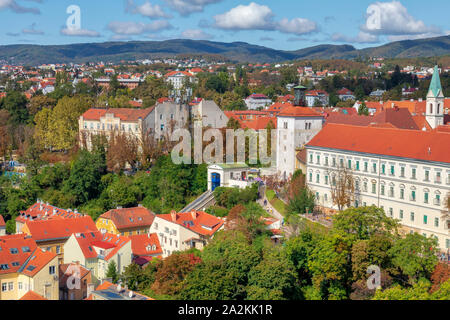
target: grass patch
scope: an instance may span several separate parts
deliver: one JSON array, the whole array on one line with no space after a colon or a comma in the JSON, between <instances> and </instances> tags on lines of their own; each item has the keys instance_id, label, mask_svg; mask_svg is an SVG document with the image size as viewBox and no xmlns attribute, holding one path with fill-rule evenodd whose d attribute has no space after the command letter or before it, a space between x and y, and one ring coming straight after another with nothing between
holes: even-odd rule
<instances>
[{"instance_id":1,"label":"grass patch","mask_svg":"<svg viewBox=\"0 0 450 320\"><path fill-rule=\"evenodd\" d=\"M285 216L287 212L287 207L285 203L279 199L277 198L276 198L269 202L272 204L272 205L281 215Z\"/></svg>"},{"instance_id":2,"label":"grass patch","mask_svg":"<svg viewBox=\"0 0 450 320\"><path fill-rule=\"evenodd\" d=\"M266 197L270 203L276 196L275 191L270 189L266 189Z\"/></svg>"}]
</instances>

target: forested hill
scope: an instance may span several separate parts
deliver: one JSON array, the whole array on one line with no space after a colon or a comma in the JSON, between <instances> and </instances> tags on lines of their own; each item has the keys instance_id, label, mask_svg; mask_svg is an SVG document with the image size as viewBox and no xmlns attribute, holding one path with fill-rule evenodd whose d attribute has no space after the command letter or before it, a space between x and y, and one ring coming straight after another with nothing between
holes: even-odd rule
<instances>
[{"instance_id":1,"label":"forested hill","mask_svg":"<svg viewBox=\"0 0 450 320\"><path fill-rule=\"evenodd\" d=\"M117 62L123 60L131 60L162 57L173 57L179 55L196 55L221 56L236 62L251 62L270 63L301 59L351 59L360 56L373 56L389 58L405 58L439 56L450 54L450 36L444 36L435 38L399 41L376 47L367 48L359 50L350 45L321 45L293 51L278 50L242 42L227 43L199 40L185 40L179 39L163 41L145 41L92 43L63 45L12 45L0 46L0 59L9 63L28 65L35 65L53 63L76 63L102 61Z\"/></svg>"}]
</instances>

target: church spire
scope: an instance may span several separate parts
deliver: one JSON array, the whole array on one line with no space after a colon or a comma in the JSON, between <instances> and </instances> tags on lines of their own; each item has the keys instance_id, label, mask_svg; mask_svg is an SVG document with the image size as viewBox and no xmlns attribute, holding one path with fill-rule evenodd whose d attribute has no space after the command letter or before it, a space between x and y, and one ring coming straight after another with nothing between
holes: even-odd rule
<instances>
[{"instance_id":1,"label":"church spire","mask_svg":"<svg viewBox=\"0 0 450 320\"><path fill-rule=\"evenodd\" d=\"M439 74L439 70L437 64L434 68L434 71L430 85L429 91L431 91L433 95L433 97L438 97L440 93L441 91L442 93L442 88L440 79Z\"/></svg>"}]
</instances>

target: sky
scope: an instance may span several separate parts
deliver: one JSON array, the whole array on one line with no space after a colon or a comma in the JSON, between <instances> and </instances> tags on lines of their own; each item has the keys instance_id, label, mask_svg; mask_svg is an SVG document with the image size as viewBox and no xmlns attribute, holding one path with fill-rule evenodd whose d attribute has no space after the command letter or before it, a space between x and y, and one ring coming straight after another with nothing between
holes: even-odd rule
<instances>
[{"instance_id":1,"label":"sky","mask_svg":"<svg viewBox=\"0 0 450 320\"><path fill-rule=\"evenodd\" d=\"M446 35L450 34L450 22L449 16L450 0L417 0L385 1L361 0L270 0L237 1L233 0L0 0L0 44L40 44L45 45L136 40L143 41L175 39L189 39L228 42L240 41L281 50L295 50L321 44L349 44L359 48L375 46L398 40L424 38Z\"/></svg>"}]
</instances>

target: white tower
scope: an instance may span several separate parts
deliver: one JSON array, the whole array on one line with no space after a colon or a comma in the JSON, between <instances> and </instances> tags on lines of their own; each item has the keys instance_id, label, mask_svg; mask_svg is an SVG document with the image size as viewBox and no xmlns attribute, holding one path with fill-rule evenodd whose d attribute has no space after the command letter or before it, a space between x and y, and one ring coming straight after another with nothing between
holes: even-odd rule
<instances>
[{"instance_id":1,"label":"white tower","mask_svg":"<svg viewBox=\"0 0 450 320\"><path fill-rule=\"evenodd\" d=\"M430 86L429 91L427 95L426 112L426 119L430 126L434 129L439 126L444 124L444 99L445 99L442 88L439 76L439 71L438 66L435 66L433 75Z\"/></svg>"}]
</instances>

